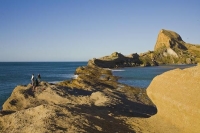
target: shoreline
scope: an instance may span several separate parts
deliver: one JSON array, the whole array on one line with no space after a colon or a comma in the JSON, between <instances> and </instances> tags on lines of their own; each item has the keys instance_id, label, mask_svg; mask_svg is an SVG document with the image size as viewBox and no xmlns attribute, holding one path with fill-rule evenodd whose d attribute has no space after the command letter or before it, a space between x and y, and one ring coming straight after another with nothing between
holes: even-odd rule
<instances>
[{"instance_id":1,"label":"shoreline","mask_svg":"<svg viewBox=\"0 0 200 133\"><path fill-rule=\"evenodd\" d=\"M191 67L194 66L198 65L196 64L191 64L177 65L171 64L173 65L161 65L159 66L161 67L165 67L166 66L166 67L173 66L184 66L182 67L187 66ZM117 71L121 69L124 69L122 68L118 68L114 69L107 69L109 70L113 71L112 72L116 70ZM3 96L6 97L5 100L2 101L2 106L5 101L9 96L12 92L10 92L8 96ZM62 82L62 80L60 81L52 81L54 82L50 81L49 83L57 83ZM142 87L134 86L130 85L133 87L136 87L145 89L148 87ZM123 67L126 68L138 68L138 67ZM150 66L152 67L160 67L156 66ZM18 85L15 86L11 89L13 90L13 88L14 88ZM69 80L73 79L73 77L70 79ZM140 67L139 68L143 68L144 67ZM118 75L113 75L116 76ZM124 77L119 77L122 78ZM23 84L26 85L28 84ZM125 84L128 85L130 84ZM183 67L182 69L184 69Z\"/></svg>"},{"instance_id":2,"label":"shoreline","mask_svg":"<svg viewBox=\"0 0 200 133\"><path fill-rule=\"evenodd\" d=\"M174 105L171 107L172 102L168 103L165 98L156 96L158 95L169 94L168 92L171 87L174 92L173 95L168 95L169 98L184 95L187 93L182 93L181 90L177 91L180 87L180 83L184 83L186 87L189 81L185 78L178 80L177 76L183 75L187 77L188 74L193 74L190 72L199 72L195 70L200 70L198 66L185 69L178 69L167 72L155 77L148 90L129 86L118 82L118 77L112 74L112 71L96 67L83 66L77 68L75 74L78 75L76 79L60 82L56 84L51 84L47 82L41 82L37 92L32 93L30 84L23 86L17 86L13 91L11 95L3 105L3 111L1 111L0 122L0 132L12 132L13 130L16 132L26 131L41 132L51 132L55 131L60 132L111 132L109 131L118 132L159 132L164 131L169 132L183 132L179 125L166 121L170 119L176 120L180 117L170 117L167 112L176 109ZM179 82L177 89L173 89L174 84L176 88L173 77ZM186 128L188 129L183 131L198 131L198 129ZM196 75L193 86L195 86L198 80ZM160 92L160 86L166 87ZM30 129L30 125L34 125L35 128ZM183 111L176 113L178 115L185 112ZM190 85L189 91L193 92ZM170 84L167 82L171 79ZM180 103L185 105L181 100ZM191 97L194 99L197 97ZM168 85L173 87L166 86Z\"/></svg>"},{"instance_id":3,"label":"shoreline","mask_svg":"<svg viewBox=\"0 0 200 133\"><path fill-rule=\"evenodd\" d=\"M28 130L29 126L28 122L33 124L37 127L37 123L42 123L48 119L49 122L47 122L44 129L40 127L40 132L48 132L53 131L51 123L57 121L58 126L52 126L59 131L63 131L67 128L68 131L77 132L84 132L82 131L90 132L92 131L99 132L102 130L110 131L114 127L110 126L108 128L106 125L112 125L110 121L114 122L116 126L115 131L125 131L132 132L132 129L125 125L121 125L120 123L124 123L123 117L120 119L121 115L127 117L133 116L144 117L148 117L155 113L155 108L149 99L146 99L146 95L145 90L140 89L121 84L117 82L117 77L113 75L111 71L100 68L91 68L86 66L84 67L80 67L76 69L76 74L79 75L76 79L72 79L71 81L64 81L57 84L50 84L46 82L42 82L38 88L38 90L45 87L44 91L39 91L33 94L30 90L32 85L28 84L27 86L17 86L13 91L11 95L3 105L2 115L4 115L0 117L0 127L1 125L1 119L5 119L15 121L19 119L23 120L17 123L24 126L19 130L23 131ZM31 111L31 115L35 115L35 113L42 114L40 115L45 117L38 121L36 117L30 119L28 115ZM13 129L5 128L7 124L10 126L10 124L4 121L4 125L0 131L10 131ZM76 127L84 124L91 125L88 129L83 126ZM71 122L75 122L73 125L77 128L70 128ZM102 117L105 125L101 125L98 121L102 121ZM93 129L92 124L97 123L96 129ZM49 115L53 115L53 121L51 120ZM65 120L65 125L60 124ZM37 128L33 129L33 131L37 132ZM75 118L79 118L79 123ZM16 124L11 122L11 125ZM61 129L56 127L63 127ZM147 105L143 104L141 103L146 103ZM17 128L13 128L17 131ZM58 115L61 113L63 115ZM48 112L52 112L49 114Z\"/></svg>"}]
</instances>

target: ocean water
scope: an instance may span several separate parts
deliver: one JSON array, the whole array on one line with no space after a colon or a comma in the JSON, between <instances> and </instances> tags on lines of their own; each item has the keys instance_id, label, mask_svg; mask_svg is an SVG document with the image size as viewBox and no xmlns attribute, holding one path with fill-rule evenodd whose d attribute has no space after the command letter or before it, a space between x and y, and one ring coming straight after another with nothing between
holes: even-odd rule
<instances>
[{"instance_id":1,"label":"ocean water","mask_svg":"<svg viewBox=\"0 0 200 133\"><path fill-rule=\"evenodd\" d=\"M178 68L183 69L194 66L196 65L162 65L162 66L144 67L138 67L117 69L112 70L114 75L121 77L118 81L121 83L136 87L147 88L150 84L153 78L158 75L170 70L176 69Z\"/></svg>"},{"instance_id":2,"label":"ocean water","mask_svg":"<svg viewBox=\"0 0 200 133\"><path fill-rule=\"evenodd\" d=\"M74 73L77 67L82 66L86 66L88 62L0 62L0 109L3 104L8 97L9 97L13 90L17 85L26 85L30 83L31 83L31 75L34 74L37 78L37 74L41 74L41 80L53 83L65 80L68 80L74 77ZM190 65L169 65L171 66L167 66L145 67L138 67L130 68L114 69L112 70L113 74L117 76L120 76L119 82L129 85L134 86L145 88L149 85L151 81L155 76L172 69L179 68L183 69L184 68L192 66Z\"/></svg>"},{"instance_id":3,"label":"ocean water","mask_svg":"<svg viewBox=\"0 0 200 133\"><path fill-rule=\"evenodd\" d=\"M3 104L8 97L9 97L13 90L17 85L26 85L30 83L31 83L31 75L34 74L36 78L39 73L41 76L41 80L44 81L51 82L53 83L65 80L69 80L69 79L73 78L76 68L80 66L86 66L88 62L0 62L0 109Z\"/></svg>"}]
</instances>

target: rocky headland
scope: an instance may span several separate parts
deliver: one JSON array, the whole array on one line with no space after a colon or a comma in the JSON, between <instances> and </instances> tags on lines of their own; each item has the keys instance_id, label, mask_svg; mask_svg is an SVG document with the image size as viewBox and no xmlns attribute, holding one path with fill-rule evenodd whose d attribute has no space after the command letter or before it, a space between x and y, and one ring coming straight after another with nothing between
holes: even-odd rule
<instances>
[{"instance_id":1,"label":"rocky headland","mask_svg":"<svg viewBox=\"0 0 200 133\"><path fill-rule=\"evenodd\" d=\"M140 54L134 53L131 54L126 56L118 52L115 52L108 56L106 56L99 58L98 59L94 58L91 60L89 60L88 65L92 66L96 66L104 68L114 68L125 67L146 66L153 66L167 64L195 64L200 62L200 45L197 45L184 42L179 34L173 31L162 29L159 33L157 39L154 50L152 51L148 51Z\"/></svg>"},{"instance_id":2,"label":"rocky headland","mask_svg":"<svg viewBox=\"0 0 200 133\"><path fill-rule=\"evenodd\" d=\"M161 30L158 36L158 39L154 51L150 51L142 54L132 54L129 56L125 56L115 51L111 56L106 56L99 59L95 59L89 60L87 66L78 67L75 72L77 78L67 81L63 81L55 84L51 84L43 81L39 85L36 92L32 92L32 84L17 86L13 91L10 97L4 102L0 116L0 133L25 133L29 132L36 133L75 133L79 132L88 133L125 133L143 132L156 133L189 133L187 132L199 133L200 115L200 96L198 95L200 91L200 65L185 69L177 69L169 71L155 77L147 89L132 87L117 82L119 77L114 76L109 68L141 66L150 66L162 64L167 64L172 62L177 63L187 63L190 57L190 63L198 63L198 45L193 45L185 43L177 33L166 30Z\"/></svg>"}]
</instances>

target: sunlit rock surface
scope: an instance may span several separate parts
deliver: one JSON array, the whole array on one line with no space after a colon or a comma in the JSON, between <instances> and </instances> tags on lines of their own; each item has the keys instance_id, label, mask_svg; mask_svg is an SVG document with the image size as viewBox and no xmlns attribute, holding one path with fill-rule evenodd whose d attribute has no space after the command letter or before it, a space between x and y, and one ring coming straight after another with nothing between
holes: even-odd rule
<instances>
[{"instance_id":1,"label":"sunlit rock surface","mask_svg":"<svg viewBox=\"0 0 200 133\"><path fill-rule=\"evenodd\" d=\"M159 117L175 126L179 128L181 132L189 133L190 132L195 133L199 133L200 131L200 97L200 65L198 65L198 66L181 70L181 69L172 70L164 73L154 78L147 90L147 93L150 98L156 106L158 110L157 114L153 117Z\"/></svg>"}]
</instances>

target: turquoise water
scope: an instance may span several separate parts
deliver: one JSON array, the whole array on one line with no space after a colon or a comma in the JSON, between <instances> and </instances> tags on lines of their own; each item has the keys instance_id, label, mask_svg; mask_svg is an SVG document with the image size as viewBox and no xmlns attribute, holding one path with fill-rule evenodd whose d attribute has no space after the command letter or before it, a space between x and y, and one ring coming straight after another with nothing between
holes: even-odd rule
<instances>
[{"instance_id":1,"label":"turquoise water","mask_svg":"<svg viewBox=\"0 0 200 133\"><path fill-rule=\"evenodd\" d=\"M76 68L80 66L86 66L88 62L0 62L0 108L5 101L10 95L14 88L18 85L26 85L30 83L31 81L31 74L35 74L36 77L39 72L43 81L52 82L57 82L70 79L73 78ZM146 67L140 67L128 68L118 69L112 70L114 75L123 77L119 79L119 82L129 85L134 86L146 88L150 83L153 78L157 75L169 70L177 68L184 68L192 66L190 65L170 65L172 66L168 66Z\"/></svg>"}]
</instances>

